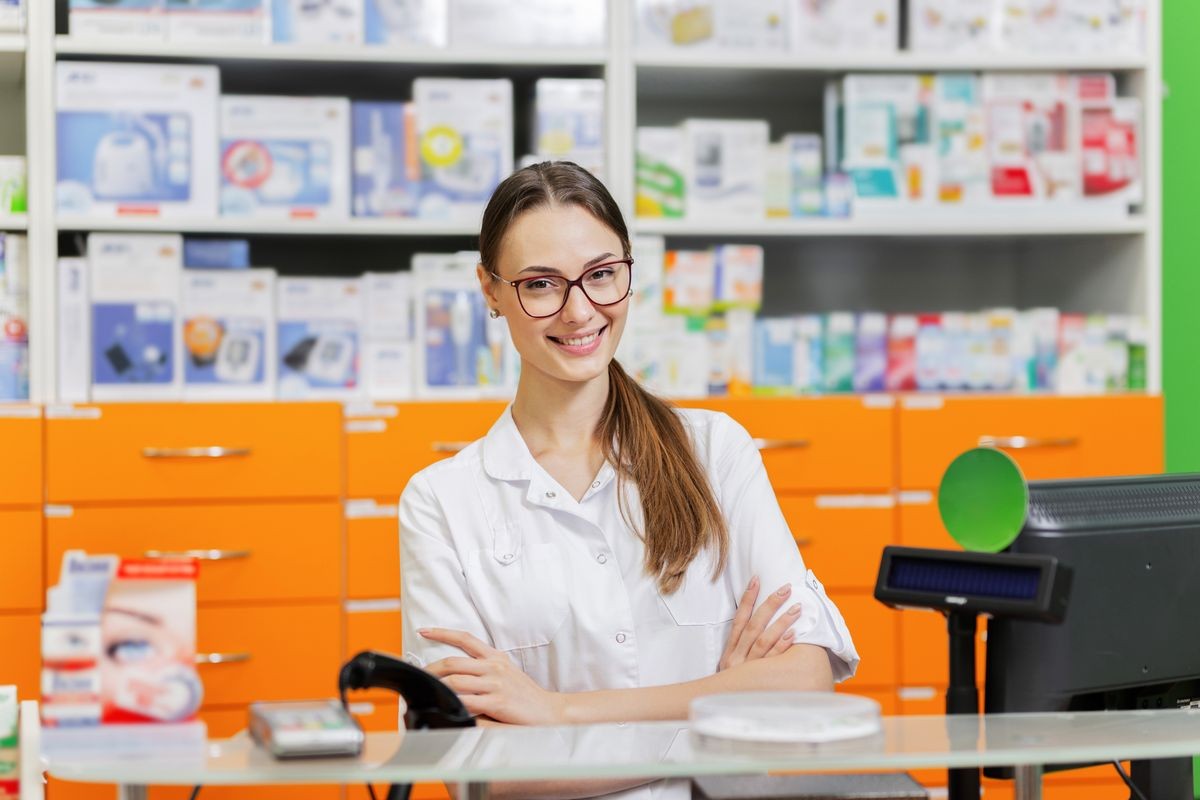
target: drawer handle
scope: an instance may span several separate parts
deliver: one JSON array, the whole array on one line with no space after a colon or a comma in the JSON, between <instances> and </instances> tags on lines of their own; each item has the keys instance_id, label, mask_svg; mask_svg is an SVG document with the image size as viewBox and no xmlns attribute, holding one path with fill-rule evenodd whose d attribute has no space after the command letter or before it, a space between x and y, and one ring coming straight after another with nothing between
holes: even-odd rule
<instances>
[{"instance_id":1,"label":"drawer handle","mask_svg":"<svg viewBox=\"0 0 1200 800\"><path fill-rule=\"evenodd\" d=\"M251 659L252 654L247 652L236 652L232 653L199 653L195 654L194 660L197 665L212 665L247 662Z\"/></svg>"},{"instance_id":2,"label":"drawer handle","mask_svg":"<svg viewBox=\"0 0 1200 800\"><path fill-rule=\"evenodd\" d=\"M194 550L170 551L148 550L143 553L145 558L192 558L205 561L220 561L249 558L251 554L251 550L192 549Z\"/></svg>"},{"instance_id":3,"label":"drawer handle","mask_svg":"<svg viewBox=\"0 0 1200 800\"><path fill-rule=\"evenodd\" d=\"M143 457L151 459L217 459L246 457L251 455L251 449L242 447L231 447L210 446L206 447L164 448L148 447L142 449Z\"/></svg>"},{"instance_id":4,"label":"drawer handle","mask_svg":"<svg viewBox=\"0 0 1200 800\"><path fill-rule=\"evenodd\" d=\"M979 439L979 447L990 447L1000 449L1011 449L1018 450L1073 447L1079 444L1079 440L1075 437L1042 438L1019 436L1006 437L982 436Z\"/></svg>"},{"instance_id":5,"label":"drawer handle","mask_svg":"<svg viewBox=\"0 0 1200 800\"><path fill-rule=\"evenodd\" d=\"M752 441L759 451L771 450L798 449L803 449L811 446L811 441L804 439L776 439L756 438Z\"/></svg>"},{"instance_id":6,"label":"drawer handle","mask_svg":"<svg viewBox=\"0 0 1200 800\"><path fill-rule=\"evenodd\" d=\"M432 443L432 449L434 452L455 454L469 446L470 442L454 441L448 441L444 442L436 441Z\"/></svg>"}]
</instances>

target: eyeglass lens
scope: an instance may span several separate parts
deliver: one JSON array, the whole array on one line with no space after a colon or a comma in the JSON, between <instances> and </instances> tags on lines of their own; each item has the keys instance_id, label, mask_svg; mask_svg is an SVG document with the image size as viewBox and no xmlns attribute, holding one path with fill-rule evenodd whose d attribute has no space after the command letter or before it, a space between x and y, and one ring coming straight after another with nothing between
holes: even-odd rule
<instances>
[{"instance_id":1,"label":"eyeglass lens","mask_svg":"<svg viewBox=\"0 0 1200 800\"><path fill-rule=\"evenodd\" d=\"M630 285L630 270L626 262L614 262L593 267L581 277L580 284L586 296L593 304L603 306L617 303L627 296ZM549 316L555 314L565 305L571 282L561 276L544 276L521 282L516 289L524 312L532 316Z\"/></svg>"}]
</instances>

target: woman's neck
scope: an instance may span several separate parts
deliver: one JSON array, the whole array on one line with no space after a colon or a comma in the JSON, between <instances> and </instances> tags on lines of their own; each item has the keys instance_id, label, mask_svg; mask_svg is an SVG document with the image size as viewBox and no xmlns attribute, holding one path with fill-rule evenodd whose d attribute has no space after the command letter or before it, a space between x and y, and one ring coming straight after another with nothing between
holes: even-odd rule
<instances>
[{"instance_id":1,"label":"woman's neck","mask_svg":"<svg viewBox=\"0 0 1200 800\"><path fill-rule=\"evenodd\" d=\"M607 371L588 382L567 382L556 379L532 369L523 369L512 407L513 420L534 457L549 452L571 453L592 450L595 446L595 432L603 413L608 396L609 380Z\"/></svg>"}]
</instances>

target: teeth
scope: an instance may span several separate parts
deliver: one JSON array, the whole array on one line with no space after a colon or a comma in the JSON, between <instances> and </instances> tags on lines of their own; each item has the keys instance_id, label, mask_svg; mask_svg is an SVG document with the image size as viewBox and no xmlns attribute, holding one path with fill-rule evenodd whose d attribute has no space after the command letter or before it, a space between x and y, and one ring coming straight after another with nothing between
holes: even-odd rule
<instances>
[{"instance_id":1,"label":"teeth","mask_svg":"<svg viewBox=\"0 0 1200 800\"><path fill-rule=\"evenodd\" d=\"M560 339L565 345L572 346L583 346L589 344L597 338L598 332L581 338L566 338Z\"/></svg>"}]
</instances>

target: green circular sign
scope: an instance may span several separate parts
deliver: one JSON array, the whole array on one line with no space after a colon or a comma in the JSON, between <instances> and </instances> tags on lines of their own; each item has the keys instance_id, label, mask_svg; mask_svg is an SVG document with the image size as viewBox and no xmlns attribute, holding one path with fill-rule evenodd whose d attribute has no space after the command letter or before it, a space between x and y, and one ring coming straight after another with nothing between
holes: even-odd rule
<instances>
[{"instance_id":1,"label":"green circular sign","mask_svg":"<svg viewBox=\"0 0 1200 800\"><path fill-rule=\"evenodd\" d=\"M1004 452L991 448L978 448L966 452L957 457L946 470L939 488L938 505L943 524L952 537L968 551L998 552L1009 546L1019 534L1024 524L1028 510L1029 495L1026 481L1017 463Z\"/></svg>"}]
</instances>

